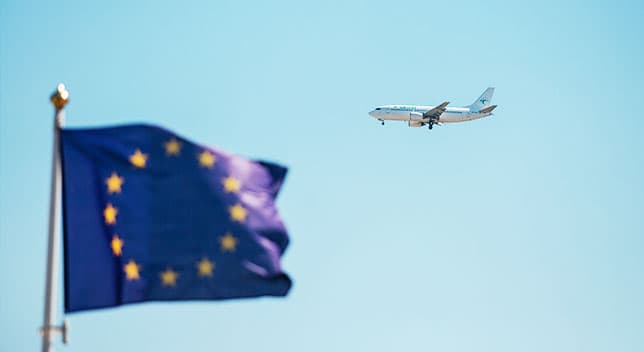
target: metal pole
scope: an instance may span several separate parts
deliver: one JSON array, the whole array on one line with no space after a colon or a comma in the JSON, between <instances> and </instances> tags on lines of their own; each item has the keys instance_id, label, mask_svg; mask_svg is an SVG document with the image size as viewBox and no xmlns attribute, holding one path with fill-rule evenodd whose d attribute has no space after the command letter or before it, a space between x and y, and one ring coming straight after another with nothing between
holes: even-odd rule
<instances>
[{"instance_id":1,"label":"metal pole","mask_svg":"<svg viewBox=\"0 0 644 352\"><path fill-rule=\"evenodd\" d=\"M45 292L44 322L41 329L42 341L42 352L53 352L52 339L55 332L62 332L64 341L66 338L66 324L59 326L54 325L56 320L58 284L59 236L59 206L61 182L60 149L59 143L60 131L64 123L64 107L69 99L69 94L64 85L62 83L57 86L57 91L50 97L55 109L53 151L50 201L49 230Z\"/></svg>"}]
</instances>

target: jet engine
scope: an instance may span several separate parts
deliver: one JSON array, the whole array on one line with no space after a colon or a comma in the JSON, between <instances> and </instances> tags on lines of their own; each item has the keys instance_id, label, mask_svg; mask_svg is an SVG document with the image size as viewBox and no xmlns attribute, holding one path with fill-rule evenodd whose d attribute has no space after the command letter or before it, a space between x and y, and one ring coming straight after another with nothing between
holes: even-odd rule
<instances>
[{"instance_id":1,"label":"jet engine","mask_svg":"<svg viewBox=\"0 0 644 352\"><path fill-rule=\"evenodd\" d=\"M424 123L420 121L416 121L410 120L408 123L409 127L421 127L425 124ZM423 114L418 112L411 112L409 113L410 119L421 119L423 118Z\"/></svg>"}]
</instances>

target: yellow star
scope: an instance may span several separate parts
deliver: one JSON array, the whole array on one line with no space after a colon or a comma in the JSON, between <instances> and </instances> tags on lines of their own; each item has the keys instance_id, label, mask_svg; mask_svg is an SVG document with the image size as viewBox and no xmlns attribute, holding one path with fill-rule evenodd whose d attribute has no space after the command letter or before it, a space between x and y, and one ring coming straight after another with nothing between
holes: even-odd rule
<instances>
[{"instance_id":1,"label":"yellow star","mask_svg":"<svg viewBox=\"0 0 644 352\"><path fill-rule=\"evenodd\" d=\"M123 177L119 177L117 173L113 172L111 176L105 180L106 185L107 185L109 195L110 194L115 193L119 193L121 192L121 188L124 181Z\"/></svg>"},{"instance_id":2,"label":"yellow star","mask_svg":"<svg viewBox=\"0 0 644 352\"><path fill-rule=\"evenodd\" d=\"M247 214L247 210L240 204L238 203L233 206L229 208L230 215L232 220L235 221L242 223L245 221Z\"/></svg>"},{"instance_id":3,"label":"yellow star","mask_svg":"<svg viewBox=\"0 0 644 352\"><path fill-rule=\"evenodd\" d=\"M222 181L224 188L225 192L230 193L235 193L239 191L241 187L241 181L232 176L231 176L224 178Z\"/></svg>"},{"instance_id":4,"label":"yellow star","mask_svg":"<svg viewBox=\"0 0 644 352\"><path fill-rule=\"evenodd\" d=\"M229 232L228 232L223 236L219 237L220 246L222 251L227 252L234 252L238 243L238 240Z\"/></svg>"},{"instance_id":5,"label":"yellow star","mask_svg":"<svg viewBox=\"0 0 644 352\"><path fill-rule=\"evenodd\" d=\"M118 209L112 206L112 204L108 203L107 207L105 208L103 213L105 220L106 224L112 225L116 223L116 217L118 213Z\"/></svg>"},{"instance_id":6,"label":"yellow star","mask_svg":"<svg viewBox=\"0 0 644 352\"><path fill-rule=\"evenodd\" d=\"M121 256L122 252L122 248L124 245L124 241L120 238L119 238L117 234L114 234L110 244L112 251L115 256Z\"/></svg>"},{"instance_id":7,"label":"yellow star","mask_svg":"<svg viewBox=\"0 0 644 352\"><path fill-rule=\"evenodd\" d=\"M140 149L136 149L135 153L131 155L129 159L130 161L135 167L140 168L145 168L147 159L148 158L147 154L142 153Z\"/></svg>"},{"instance_id":8,"label":"yellow star","mask_svg":"<svg viewBox=\"0 0 644 352\"><path fill-rule=\"evenodd\" d=\"M175 286L176 284L176 280L177 280L179 276L178 272L173 271L169 266L165 271L161 272L160 275L162 281L162 285L165 286Z\"/></svg>"},{"instance_id":9,"label":"yellow star","mask_svg":"<svg viewBox=\"0 0 644 352\"><path fill-rule=\"evenodd\" d=\"M200 165L207 168L212 168L216 161L216 156L209 151L205 150L200 153L198 157Z\"/></svg>"},{"instance_id":10,"label":"yellow star","mask_svg":"<svg viewBox=\"0 0 644 352\"><path fill-rule=\"evenodd\" d=\"M164 144L166 152L166 155L171 156L177 156L180 154L181 144L178 140L173 137L168 141Z\"/></svg>"},{"instance_id":11,"label":"yellow star","mask_svg":"<svg viewBox=\"0 0 644 352\"><path fill-rule=\"evenodd\" d=\"M124 270L126 274L126 279L129 280L136 280L140 278L139 271L140 271L140 267L134 260L130 259L130 261L124 266Z\"/></svg>"},{"instance_id":12,"label":"yellow star","mask_svg":"<svg viewBox=\"0 0 644 352\"><path fill-rule=\"evenodd\" d=\"M198 262L197 261L198 275L201 277L212 277L213 275L213 271L216 265L205 257Z\"/></svg>"}]
</instances>

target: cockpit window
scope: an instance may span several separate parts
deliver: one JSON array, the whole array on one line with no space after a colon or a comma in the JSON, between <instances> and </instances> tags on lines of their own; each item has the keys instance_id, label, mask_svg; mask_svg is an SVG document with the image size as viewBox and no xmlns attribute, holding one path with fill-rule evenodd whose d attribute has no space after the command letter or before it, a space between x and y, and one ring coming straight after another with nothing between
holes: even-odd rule
<instances>
[{"instance_id":1,"label":"cockpit window","mask_svg":"<svg viewBox=\"0 0 644 352\"><path fill-rule=\"evenodd\" d=\"M381 110L381 108L377 108L374 110Z\"/></svg>"}]
</instances>

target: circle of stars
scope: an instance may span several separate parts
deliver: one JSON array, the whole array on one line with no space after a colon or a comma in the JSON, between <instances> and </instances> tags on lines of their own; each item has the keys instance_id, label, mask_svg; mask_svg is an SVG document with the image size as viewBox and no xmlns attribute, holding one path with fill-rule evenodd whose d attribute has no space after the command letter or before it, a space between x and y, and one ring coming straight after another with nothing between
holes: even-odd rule
<instances>
[{"instance_id":1,"label":"circle of stars","mask_svg":"<svg viewBox=\"0 0 644 352\"><path fill-rule=\"evenodd\" d=\"M122 193L125 178L114 170L109 176L104 179L108 197ZM215 269L218 265L205 256L195 262L195 267L198 277L208 279L213 278ZM219 248L222 253L235 253L240 241L231 232L227 232L218 238ZM159 278L162 287L175 287L182 275L169 266L163 271L159 272ZM131 257L123 267L124 274L127 281L135 281L141 278L142 266ZM224 193L238 194L242 188L242 181L235 177L230 175L220 180ZM136 169L145 169L149 160L149 155L138 148L127 158L131 165ZM201 168L212 169L216 163L217 159L216 155L207 149L203 149L197 156L197 162ZM166 157L180 157L183 145L177 138L172 137L163 144ZM248 216L248 210L238 202L228 208L231 221L244 223ZM116 225L119 210L109 201L105 207L102 214L106 225ZM114 257L122 257L125 240L115 233L109 242L109 247Z\"/></svg>"}]
</instances>

